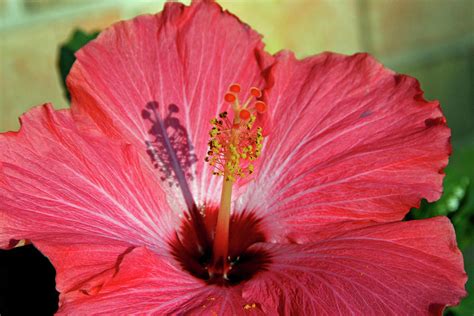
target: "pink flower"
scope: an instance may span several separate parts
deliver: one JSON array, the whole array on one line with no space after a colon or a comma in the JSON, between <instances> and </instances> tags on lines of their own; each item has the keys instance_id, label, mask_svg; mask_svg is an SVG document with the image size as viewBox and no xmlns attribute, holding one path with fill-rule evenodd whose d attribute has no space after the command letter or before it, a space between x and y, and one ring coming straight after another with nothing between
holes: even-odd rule
<instances>
[{"instance_id":1,"label":"pink flower","mask_svg":"<svg viewBox=\"0 0 474 316\"><path fill-rule=\"evenodd\" d=\"M272 56L264 51L260 35L212 2L196 2L189 7L169 2L161 14L144 16L112 26L77 54L77 60L67 81L73 100L70 110L55 111L49 103L24 114L20 132L0 135L0 242L3 247L13 246L18 239L29 239L51 260L57 271L57 289L61 292L59 314L188 314L375 315L440 314L446 305L456 305L465 294L463 262L450 221L443 217L402 223L403 216L423 198L433 202L441 195L443 174L450 151L450 133L438 103L425 101L416 79L389 71L367 54L348 56L325 53L298 61L288 50ZM242 102L252 96L247 108Z\"/></svg>"}]
</instances>

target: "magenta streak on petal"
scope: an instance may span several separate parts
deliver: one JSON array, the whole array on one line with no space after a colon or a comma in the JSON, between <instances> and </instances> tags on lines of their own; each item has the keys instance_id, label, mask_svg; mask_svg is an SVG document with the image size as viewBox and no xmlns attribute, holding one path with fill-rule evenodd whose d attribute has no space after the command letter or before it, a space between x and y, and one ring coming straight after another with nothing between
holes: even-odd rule
<instances>
[{"instance_id":1,"label":"magenta streak on petal","mask_svg":"<svg viewBox=\"0 0 474 316\"><path fill-rule=\"evenodd\" d=\"M162 181L181 190L189 212L185 212L185 216L190 215L193 224L195 228L194 236L197 248L208 248L208 243L205 226L198 211L192 211L197 209L196 205L188 185L186 178L193 179L191 167L196 163L196 158L186 129L174 115L179 113L179 109L176 105L172 104L168 106L168 113L164 119L160 117L158 103L153 101L148 103L146 107L142 112L142 117L152 123L149 133L155 139L152 141L146 141L147 151L156 170L160 172Z\"/></svg>"},{"instance_id":2,"label":"magenta streak on petal","mask_svg":"<svg viewBox=\"0 0 474 316\"><path fill-rule=\"evenodd\" d=\"M191 166L197 162L185 127L179 121L179 119L172 117L172 114L179 112L179 108L175 105L171 104L169 107L169 115L163 120L158 112L159 104L154 101L150 101L142 112L142 117L152 123L149 133L157 139L153 142L146 141L149 154L156 168L161 168L160 171L164 172L163 180L168 182L172 185L178 186L181 190L188 209L192 209L196 206L185 176L192 177ZM170 135L170 133L176 134L181 132L182 136Z\"/></svg>"}]
</instances>

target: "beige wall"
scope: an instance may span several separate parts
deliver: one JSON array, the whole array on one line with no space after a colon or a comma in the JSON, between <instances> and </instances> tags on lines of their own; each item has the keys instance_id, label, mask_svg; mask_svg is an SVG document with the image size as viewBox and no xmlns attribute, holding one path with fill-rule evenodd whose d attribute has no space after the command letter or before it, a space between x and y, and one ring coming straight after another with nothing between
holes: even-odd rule
<instances>
[{"instance_id":1,"label":"beige wall","mask_svg":"<svg viewBox=\"0 0 474 316\"><path fill-rule=\"evenodd\" d=\"M473 1L468 0L243 0L238 1L221 1L222 5L235 13L265 36L268 49L273 52L285 47L295 50L298 56L302 57L326 50L348 53L367 50L395 70L414 75L419 78L429 97L441 99L456 141L461 141L467 135L474 133L474 99L473 86L474 20ZM115 21L133 16L143 12L155 12L162 7L163 1L103 0L0 0L0 131L18 129L17 117L32 106L49 101L60 107L66 106L56 69L58 45L66 39L77 26L87 30L101 29Z\"/></svg>"}]
</instances>

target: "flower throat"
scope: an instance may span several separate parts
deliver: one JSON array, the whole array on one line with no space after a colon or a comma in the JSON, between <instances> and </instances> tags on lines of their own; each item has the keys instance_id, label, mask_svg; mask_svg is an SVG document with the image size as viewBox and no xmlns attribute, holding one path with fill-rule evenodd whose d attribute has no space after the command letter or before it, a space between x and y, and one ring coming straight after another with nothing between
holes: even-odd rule
<instances>
[{"instance_id":1,"label":"flower throat","mask_svg":"<svg viewBox=\"0 0 474 316\"><path fill-rule=\"evenodd\" d=\"M254 213L244 211L239 214L231 214L231 205L233 184L240 178L249 177L254 171L254 161L260 156L263 145L262 127L256 125L257 115L265 112L267 107L265 103L258 99L263 95L258 88L251 87L248 99L243 102L238 97L241 91L240 85L232 84L223 98L231 106L232 116L226 110L210 121L212 127L209 132L210 139L208 143L209 147L205 160L212 168L213 175L223 177L222 185L221 198L219 206L206 206L201 209L189 210L192 216L183 222L180 233L171 244L173 252L184 268L194 275L211 283L223 285L231 285L250 278L255 273L264 269L269 262L270 256L266 253L257 249L248 250L252 244L265 241L265 236L262 231L261 220L256 217Z\"/></svg>"}]
</instances>

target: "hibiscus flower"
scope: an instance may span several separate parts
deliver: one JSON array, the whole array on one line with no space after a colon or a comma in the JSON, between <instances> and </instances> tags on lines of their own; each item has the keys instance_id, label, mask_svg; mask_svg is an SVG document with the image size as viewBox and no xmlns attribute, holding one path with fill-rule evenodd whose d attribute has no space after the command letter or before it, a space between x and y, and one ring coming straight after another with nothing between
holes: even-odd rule
<instances>
[{"instance_id":1,"label":"hibiscus flower","mask_svg":"<svg viewBox=\"0 0 474 316\"><path fill-rule=\"evenodd\" d=\"M259 34L214 3L206 1L190 4L167 3L162 14L141 16L112 26L80 51L67 82L72 98L71 110L54 110L50 103L36 108L22 116L20 132L0 135L0 241L3 248L13 247L18 240L28 239L51 260L57 272L56 284L60 295L59 314L193 314L242 315L246 314L291 315L340 314L373 315L440 314L446 305L456 305L465 294L466 276L452 226L446 217L402 222L403 216L423 198L432 201L440 198L444 168L448 162L450 132L438 103L426 101L416 79L389 71L367 54L345 56L328 52L298 61L289 50L272 55L265 52Z\"/></svg>"}]
</instances>

